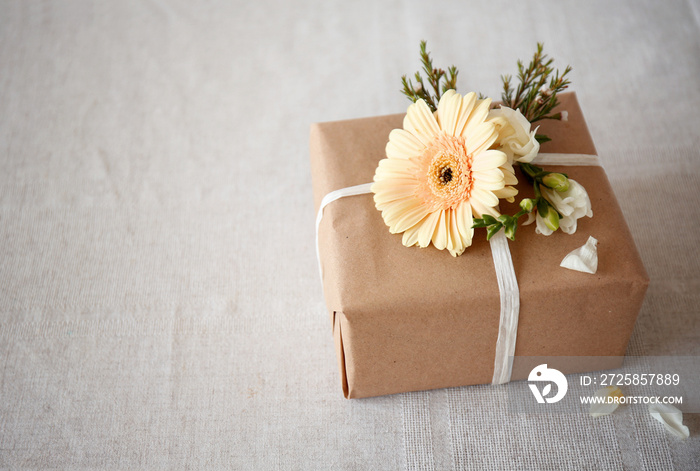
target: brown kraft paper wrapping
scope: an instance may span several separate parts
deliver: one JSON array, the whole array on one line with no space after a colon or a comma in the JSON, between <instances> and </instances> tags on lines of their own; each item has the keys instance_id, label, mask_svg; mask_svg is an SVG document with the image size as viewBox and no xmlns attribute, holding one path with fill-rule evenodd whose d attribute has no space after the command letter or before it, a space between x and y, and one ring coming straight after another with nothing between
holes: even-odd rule
<instances>
[{"instance_id":1,"label":"brown kraft paper wrapping","mask_svg":"<svg viewBox=\"0 0 700 471\"><path fill-rule=\"evenodd\" d=\"M356 398L419 390L491 383L500 311L499 292L490 248L484 229L475 229L473 244L458 258L434 248L403 247L400 234L391 235L374 203L372 194L341 198L327 206L319 230L324 292L331 318L344 396ZM559 230L549 237L535 234L535 224L518 228L515 241L509 243L520 292L520 310L515 356L624 356L649 280L603 167L545 167L549 170L564 172L587 188L595 217L579 219L576 234L568 235ZM325 193L372 181L378 161L385 157L384 151L391 129L402 127L403 114L312 124L310 139L311 167L316 211ZM547 134L553 140L542 145L541 152L597 154L574 92L560 95L560 110L568 111L568 121L540 121L538 134ZM599 266L595 276L560 268L564 255L584 244L590 235L598 239ZM516 202L533 193L528 184L520 185ZM518 206L501 201L501 211L510 215L518 211Z\"/></svg>"}]
</instances>

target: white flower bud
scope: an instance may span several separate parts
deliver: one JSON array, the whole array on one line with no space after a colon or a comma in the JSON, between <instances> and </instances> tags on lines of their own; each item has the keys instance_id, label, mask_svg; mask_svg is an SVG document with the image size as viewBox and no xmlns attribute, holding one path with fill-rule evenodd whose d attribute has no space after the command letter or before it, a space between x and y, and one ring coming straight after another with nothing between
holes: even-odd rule
<instances>
[{"instance_id":1,"label":"white flower bud","mask_svg":"<svg viewBox=\"0 0 700 471\"><path fill-rule=\"evenodd\" d=\"M552 231L556 231L559 227L560 221L559 215L555 209L550 206L547 213L544 218L542 218L543 222L546 226L546 227Z\"/></svg>"},{"instance_id":2,"label":"white flower bud","mask_svg":"<svg viewBox=\"0 0 700 471\"><path fill-rule=\"evenodd\" d=\"M549 188L553 189L559 192L566 192L569 188L569 183L568 178L564 175L560 173L549 173L542 178L542 183Z\"/></svg>"},{"instance_id":3,"label":"white flower bud","mask_svg":"<svg viewBox=\"0 0 700 471\"><path fill-rule=\"evenodd\" d=\"M527 212L532 212L535 206L534 205L534 200L533 200L529 198L525 198L519 204L521 209Z\"/></svg>"}]
</instances>

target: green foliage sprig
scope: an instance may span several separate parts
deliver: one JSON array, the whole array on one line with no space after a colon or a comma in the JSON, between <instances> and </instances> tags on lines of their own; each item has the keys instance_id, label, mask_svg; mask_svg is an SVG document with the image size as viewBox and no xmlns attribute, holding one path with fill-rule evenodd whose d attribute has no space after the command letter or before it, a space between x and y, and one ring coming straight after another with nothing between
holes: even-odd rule
<instances>
[{"instance_id":1,"label":"green foliage sprig","mask_svg":"<svg viewBox=\"0 0 700 471\"><path fill-rule=\"evenodd\" d=\"M553 60L543 53L543 43L537 43L537 49L532 60L526 68L520 59L517 63L518 69L517 78L519 82L516 89L512 87L512 75L502 76L503 86L502 100L503 104L513 109L519 109L528 121L532 123L544 119L561 119L561 113L551 114L552 110L559 104L557 94L566 89L570 83L568 75L572 70L571 66L567 66L562 74L552 67Z\"/></svg>"},{"instance_id":2,"label":"green foliage sprig","mask_svg":"<svg viewBox=\"0 0 700 471\"><path fill-rule=\"evenodd\" d=\"M430 54L426 49L427 43L423 40L420 44L420 53L423 70L427 77L427 82L433 91L428 90L422 77L419 70L415 74L416 85L404 75L402 76L403 94L407 96L414 104L418 99L424 99L433 112L437 110L437 105L442 94L450 89L456 89L456 82L458 71L454 65L449 67L447 73L442 69L438 68L434 68Z\"/></svg>"}]
</instances>

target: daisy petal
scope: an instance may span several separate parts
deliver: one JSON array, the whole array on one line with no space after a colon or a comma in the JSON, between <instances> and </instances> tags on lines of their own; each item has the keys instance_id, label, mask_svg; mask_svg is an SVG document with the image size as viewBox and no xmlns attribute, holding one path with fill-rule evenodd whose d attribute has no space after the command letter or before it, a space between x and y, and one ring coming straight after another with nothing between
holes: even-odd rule
<instances>
[{"instance_id":1,"label":"daisy petal","mask_svg":"<svg viewBox=\"0 0 700 471\"><path fill-rule=\"evenodd\" d=\"M505 153L497 150L488 150L475 155L472 168L473 171L477 171L488 170L500 167L507 163L507 157Z\"/></svg>"},{"instance_id":2,"label":"daisy petal","mask_svg":"<svg viewBox=\"0 0 700 471\"><path fill-rule=\"evenodd\" d=\"M439 215L439 220L437 224L434 232L432 238L433 245L440 250L446 249L447 245L448 233L448 228L446 218L445 211L438 211Z\"/></svg>"},{"instance_id":3,"label":"daisy petal","mask_svg":"<svg viewBox=\"0 0 700 471\"><path fill-rule=\"evenodd\" d=\"M386 148L386 154L388 158L399 159L420 156L425 148L421 141L412 134L405 130L401 129L395 129L391 131Z\"/></svg>"},{"instance_id":4,"label":"daisy petal","mask_svg":"<svg viewBox=\"0 0 700 471\"><path fill-rule=\"evenodd\" d=\"M505 186L504 188L494 191L494 194L500 199L506 199L510 202L513 202L513 198L518 194L518 190L511 186Z\"/></svg>"},{"instance_id":5,"label":"daisy petal","mask_svg":"<svg viewBox=\"0 0 700 471\"><path fill-rule=\"evenodd\" d=\"M455 208L450 210L450 232L452 243L452 255L455 256L460 255L466 248L459 226L457 208Z\"/></svg>"},{"instance_id":6,"label":"daisy petal","mask_svg":"<svg viewBox=\"0 0 700 471\"><path fill-rule=\"evenodd\" d=\"M477 101L476 93L471 92L464 95L462 99L461 113L458 121L455 128L455 135L459 136L463 135L463 132L466 125Z\"/></svg>"},{"instance_id":7,"label":"daisy petal","mask_svg":"<svg viewBox=\"0 0 700 471\"><path fill-rule=\"evenodd\" d=\"M503 180L497 182L493 182L482 180L475 180L473 187L474 189L483 190L493 193L498 190L502 190L505 186ZM498 197L495 198L498 199Z\"/></svg>"},{"instance_id":8,"label":"daisy petal","mask_svg":"<svg viewBox=\"0 0 700 471\"><path fill-rule=\"evenodd\" d=\"M468 202L462 202L455 210L457 226L465 248L471 245L474 230L473 225L472 209Z\"/></svg>"},{"instance_id":9,"label":"daisy petal","mask_svg":"<svg viewBox=\"0 0 700 471\"><path fill-rule=\"evenodd\" d=\"M477 100L474 108L468 119L468 121L462 132L462 136L466 137L472 134L474 128L484 123L488 115L491 102L491 99L486 99L482 100ZM489 123L490 125L495 127L494 123Z\"/></svg>"},{"instance_id":10,"label":"daisy petal","mask_svg":"<svg viewBox=\"0 0 700 471\"><path fill-rule=\"evenodd\" d=\"M490 191L478 188L474 188L472 191L472 198L470 199L475 199L479 201L485 205L485 206L494 207L498 205L498 198Z\"/></svg>"},{"instance_id":11,"label":"daisy petal","mask_svg":"<svg viewBox=\"0 0 700 471\"><path fill-rule=\"evenodd\" d=\"M415 192L415 185L394 185L384 189L375 183L372 187L372 191L374 192L374 200L376 204L385 204L397 200L412 197ZM379 182L383 184L388 182Z\"/></svg>"},{"instance_id":12,"label":"daisy petal","mask_svg":"<svg viewBox=\"0 0 700 471\"><path fill-rule=\"evenodd\" d=\"M478 171L474 171L473 176L475 183L479 181L496 182L505 183L503 171L498 167L493 169Z\"/></svg>"},{"instance_id":13,"label":"daisy petal","mask_svg":"<svg viewBox=\"0 0 700 471\"><path fill-rule=\"evenodd\" d=\"M495 126L491 123L484 123L483 125L475 129L475 133L478 133L477 137L469 141L468 150L472 155L477 155L489 149L496 141L498 137L498 134L495 130Z\"/></svg>"},{"instance_id":14,"label":"daisy petal","mask_svg":"<svg viewBox=\"0 0 700 471\"><path fill-rule=\"evenodd\" d=\"M377 173L384 172L388 174L392 174L394 176L404 176L413 177L415 171L413 164L405 159L387 159L389 158L380 160L377 170Z\"/></svg>"},{"instance_id":15,"label":"daisy petal","mask_svg":"<svg viewBox=\"0 0 700 471\"><path fill-rule=\"evenodd\" d=\"M399 233L407 230L415 226L429 213L423 204L409 210L404 211L394 222L394 228L393 226L394 233Z\"/></svg>"},{"instance_id":16,"label":"daisy petal","mask_svg":"<svg viewBox=\"0 0 700 471\"><path fill-rule=\"evenodd\" d=\"M394 201L380 205L385 222L389 226L392 233L401 232L395 230L396 222L403 217L405 213L412 212L417 208L421 208L422 206L421 201L416 198L405 198L405 199Z\"/></svg>"},{"instance_id":17,"label":"daisy petal","mask_svg":"<svg viewBox=\"0 0 700 471\"><path fill-rule=\"evenodd\" d=\"M416 180L411 178L401 178L397 179L393 179L389 180L383 179L377 180L373 183L371 188L374 193L378 193L391 190L397 187L406 187L415 188L417 184Z\"/></svg>"},{"instance_id":18,"label":"daisy petal","mask_svg":"<svg viewBox=\"0 0 700 471\"><path fill-rule=\"evenodd\" d=\"M435 136L439 133L440 130L434 116L425 101L421 99L409 106L407 113L404 119L404 129L412 134L426 146L430 144Z\"/></svg>"},{"instance_id":19,"label":"daisy petal","mask_svg":"<svg viewBox=\"0 0 700 471\"><path fill-rule=\"evenodd\" d=\"M454 238L455 234L452 230L453 220L452 214L452 210L453 209L449 208L444 211L445 216L446 238L446 249L452 254L454 247Z\"/></svg>"},{"instance_id":20,"label":"daisy petal","mask_svg":"<svg viewBox=\"0 0 700 471\"><path fill-rule=\"evenodd\" d=\"M456 248L451 248L453 249L448 248L448 250L453 257L457 257L463 253L466 248L467 247L460 247Z\"/></svg>"},{"instance_id":21,"label":"daisy petal","mask_svg":"<svg viewBox=\"0 0 700 471\"><path fill-rule=\"evenodd\" d=\"M516 185L518 182L517 178L513 172L508 170L506 167L500 167L504 175L504 181L506 185Z\"/></svg>"},{"instance_id":22,"label":"daisy petal","mask_svg":"<svg viewBox=\"0 0 700 471\"><path fill-rule=\"evenodd\" d=\"M417 224L410 228L405 231L402 238L402 242L404 246L409 247L416 245L418 242L418 236L420 228L421 228L421 224Z\"/></svg>"},{"instance_id":23,"label":"daisy petal","mask_svg":"<svg viewBox=\"0 0 700 471\"><path fill-rule=\"evenodd\" d=\"M431 240L440 216L439 211L435 211L427 216L421 223L421 226L418 235L418 245L421 247L427 247L430 243Z\"/></svg>"},{"instance_id":24,"label":"daisy petal","mask_svg":"<svg viewBox=\"0 0 700 471\"><path fill-rule=\"evenodd\" d=\"M440 127L447 135L454 136L456 127L459 120L463 114L461 110L463 98L452 89L445 92L441 98L437 110L438 120Z\"/></svg>"},{"instance_id":25,"label":"daisy petal","mask_svg":"<svg viewBox=\"0 0 700 471\"><path fill-rule=\"evenodd\" d=\"M464 133L466 134L465 138L467 145L467 149L470 154L477 155L479 154L478 150L495 135L497 137L493 123L485 122L470 128Z\"/></svg>"},{"instance_id":26,"label":"daisy petal","mask_svg":"<svg viewBox=\"0 0 700 471\"><path fill-rule=\"evenodd\" d=\"M471 206L474 217L475 216L478 218L482 218L484 214L488 214L497 217L500 215L497 209L493 207L490 207L485 205L475 198L471 198L469 202Z\"/></svg>"}]
</instances>

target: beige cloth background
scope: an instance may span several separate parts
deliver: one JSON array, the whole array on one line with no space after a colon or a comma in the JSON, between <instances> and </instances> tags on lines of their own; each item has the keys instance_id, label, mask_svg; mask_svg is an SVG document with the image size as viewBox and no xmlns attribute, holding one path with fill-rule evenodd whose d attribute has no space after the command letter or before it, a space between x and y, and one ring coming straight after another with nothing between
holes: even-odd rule
<instances>
[{"instance_id":1,"label":"beige cloth background","mask_svg":"<svg viewBox=\"0 0 700 471\"><path fill-rule=\"evenodd\" d=\"M438 64L460 66L459 88L498 96L500 74L514 71L515 59L528 57L539 40L561 65L574 65L574 84L592 133L650 275L652 283L628 353L700 355L700 266L697 252L700 211L700 3L696 1L478 2L254 2L122 1L116 2L1 0L0 5L0 466L4 468L468 469L700 469L700 415L685 416L692 438L682 442L664 432L642 407L627 407L605 418L509 415L502 390L481 386L351 401L343 399L314 255L312 202L308 157L308 129L311 122L402 112L408 103L398 92L400 75L418 69L417 45L425 37Z\"/></svg>"}]
</instances>

